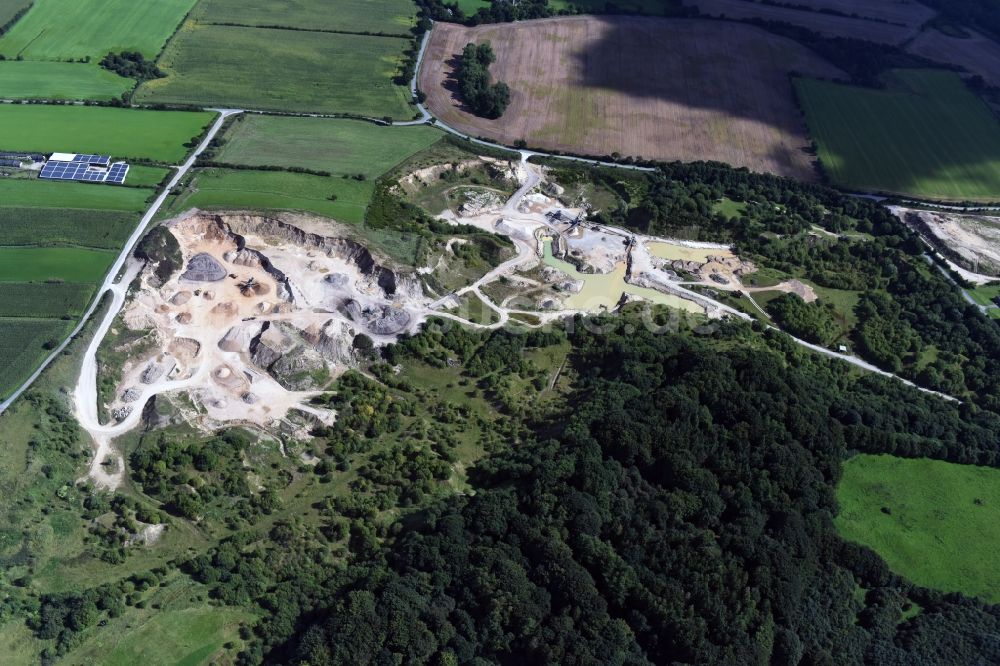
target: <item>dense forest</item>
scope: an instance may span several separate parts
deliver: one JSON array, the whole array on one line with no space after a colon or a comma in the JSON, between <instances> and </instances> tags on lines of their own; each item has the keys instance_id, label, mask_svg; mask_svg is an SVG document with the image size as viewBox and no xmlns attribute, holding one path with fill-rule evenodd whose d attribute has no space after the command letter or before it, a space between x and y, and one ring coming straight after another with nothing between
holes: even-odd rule
<instances>
[{"instance_id":1,"label":"dense forest","mask_svg":"<svg viewBox=\"0 0 1000 666\"><path fill-rule=\"evenodd\" d=\"M841 459L852 449L995 464L1000 421L993 414L946 405L881 378L852 378L846 369L800 351L777 334L761 336L744 324L732 324L708 337L648 333L597 335L578 325L570 336L579 380L562 415L529 421L531 436L486 458L474 471L475 494L437 500L387 532L397 534L382 546L358 520L349 527L350 563L340 571L316 565L310 549L321 549L322 535L276 527L264 541L238 536L185 566L229 603L258 602L270 615L256 628L258 640L244 658L247 663L343 664L424 663L442 664L527 663L954 664L991 663L1000 658L1000 645L990 638L1000 631L1000 611L976 601L917 588L893 575L872 551L840 541L831 524ZM404 359L417 350L480 347L481 337L452 331L447 337L425 332L396 352ZM904 621L902 613L916 603L923 611Z\"/></svg>"},{"instance_id":2,"label":"dense forest","mask_svg":"<svg viewBox=\"0 0 1000 666\"><path fill-rule=\"evenodd\" d=\"M510 101L510 89L505 82L493 82L488 67L495 62L496 56L489 41L478 45L470 43L465 46L459 60L455 75L457 80L461 98L465 105L475 114L486 118L495 119L502 116Z\"/></svg>"}]
</instances>

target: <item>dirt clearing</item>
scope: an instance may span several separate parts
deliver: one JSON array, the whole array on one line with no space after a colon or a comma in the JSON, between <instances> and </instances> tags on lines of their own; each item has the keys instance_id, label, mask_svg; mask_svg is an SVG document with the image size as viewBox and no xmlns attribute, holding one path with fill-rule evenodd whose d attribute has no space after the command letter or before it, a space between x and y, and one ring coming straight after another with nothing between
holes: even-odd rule
<instances>
[{"instance_id":1,"label":"dirt clearing","mask_svg":"<svg viewBox=\"0 0 1000 666\"><path fill-rule=\"evenodd\" d=\"M842 73L799 44L751 26L706 20L581 16L469 28L447 24L435 25L420 73L420 84L432 112L452 127L510 145L522 139L535 148L593 155L620 155L667 160L716 160L753 169L808 180L815 180L804 124L796 107L788 74L793 71L816 78L839 77ZM481 119L461 109L452 75L456 56L467 42L491 42L498 58L490 71L512 88L512 101L503 118L496 120Z\"/></svg>"}]
</instances>

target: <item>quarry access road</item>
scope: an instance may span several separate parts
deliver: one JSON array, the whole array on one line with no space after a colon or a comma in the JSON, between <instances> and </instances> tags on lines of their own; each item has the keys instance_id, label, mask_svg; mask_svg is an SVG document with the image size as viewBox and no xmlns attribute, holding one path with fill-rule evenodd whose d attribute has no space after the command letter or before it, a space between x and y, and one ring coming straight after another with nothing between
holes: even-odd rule
<instances>
[{"instance_id":1,"label":"quarry access road","mask_svg":"<svg viewBox=\"0 0 1000 666\"><path fill-rule=\"evenodd\" d=\"M109 270L104 281L96 295L76 326L63 342L55 348L30 377L5 400L0 403L0 414L4 413L41 375L56 358L82 330L99 306L105 294L113 291L117 276L125 265L127 259L133 248L142 236L149 223L158 211L173 188L194 164L197 158L208 146L228 117L243 112L238 109L207 109L220 114L196 149L183 164L177 167L177 172L163 191L154 201L125 244L122 251ZM111 320L117 313L118 309L112 307L105 318ZM103 339L107 329L94 339ZM95 389L95 407L96 405L96 387Z\"/></svg>"}]
</instances>

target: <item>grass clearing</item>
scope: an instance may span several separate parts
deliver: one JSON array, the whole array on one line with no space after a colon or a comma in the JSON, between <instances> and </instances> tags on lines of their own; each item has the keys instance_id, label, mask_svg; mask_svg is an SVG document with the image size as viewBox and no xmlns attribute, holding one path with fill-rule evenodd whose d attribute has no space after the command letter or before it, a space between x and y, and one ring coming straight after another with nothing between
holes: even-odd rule
<instances>
[{"instance_id":1,"label":"grass clearing","mask_svg":"<svg viewBox=\"0 0 1000 666\"><path fill-rule=\"evenodd\" d=\"M738 217L744 214L746 210L746 203L733 200L727 197L723 197L720 201L716 202L713 206L714 211L722 214L728 218Z\"/></svg>"},{"instance_id":2,"label":"grass clearing","mask_svg":"<svg viewBox=\"0 0 1000 666\"><path fill-rule=\"evenodd\" d=\"M996 547L1000 534L1000 470L924 459L904 459L886 455L858 455L845 462L843 476L837 488L837 496L841 509L834 523L843 538L869 546L881 555L894 571L921 585L945 591L959 591L995 603L1000 600L1000 551Z\"/></svg>"},{"instance_id":3,"label":"grass clearing","mask_svg":"<svg viewBox=\"0 0 1000 666\"><path fill-rule=\"evenodd\" d=\"M126 177L126 184L130 186L152 187L155 188L171 173L171 169L160 167L153 167L142 165L130 165L128 173Z\"/></svg>"},{"instance_id":4,"label":"grass clearing","mask_svg":"<svg viewBox=\"0 0 1000 666\"><path fill-rule=\"evenodd\" d=\"M81 314L89 302L94 290L93 284L67 283L4 283L0 289L0 318L56 318L76 316Z\"/></svg>"},{"instance_id":5,"label":"grass clearing","mask_svg":"<svg viewBox=\"0 0 1000 666\"><path fill-rule=\"evenodd\" d=\"M153 194L153 190L101 184L50 181L35 179L0 179L0 201L5 207L98 209L105 211L121 211L140 212L146 208L146 200Z\"/></svg>"},{"instance_id":6,"label":"grass clearing","mask_svg":"<svg viewBox=\"0 0 1000 666\"><path fill-rule=\"evenodd\" d=\"M103 69L94 64L42 61L9 61L0 61L0 99L100 100L118 98L134 85L133 81Z\"/></svg>"},{"instance_id":7,"label":"grass clearing","mask_svg":"<svg viewBox=\"0 0 1000 666\"><path fill-rule=\"evenodd\" d=\"M76 245L104 249L119 249L134 229L139 220L138 213L102 210L0 207L0 246L30 246L46 244Z\"/></svg>"},{"instance_id":8,"label":"grass clearing","mask_svg":"<svg viewBox=\"0 0 1000 666\"><path fill-rule=\"evenodd\" d=\"M841 187L858 190L871 190L950 200L1000 200L1000 125L985 103L972 94L955 73L933 70L895 70L889 78L889 88L883 91L799 78L795 83L810 130L818 145L820 159L829 178Z\"/></svg>"},{"instance_id":9,"label":"grass clearing","mask_svg":"<svg viewBox=\"0 0 1000 666\"><path fill-rule=\"evenodd\" d=\"M283 172L221 169L199 170L190 188L171 204L170 211L177 212L192 207L207 209L229 208L234 209L287 210L311 212L343 222L358 224L363 222L365 211L372 195L374 184L368 181ZM329 199L335 195L335 202Z\"/></svg>"},{"instance_id":10,"label":"grass clearing","mask_svg":"<svg viewBox=\"0 0 1000 666\"><path fill-rule=\"evenodd\" d=\"M50 352L44 346L53 346L53 341L58 342L67 334L72 324L65 321L50 319L0 319L0 399L5 398L31 374L43 357Z\"/></svg>"},{"instance_id":11,"label":"grass clearing","mask_svg":"<svg viewBox=\"0 0 1000 666\"><path fill-rule=\"evenodd\" d=\"M200 134L216 115L211 112L165 111L87 106L0 104L0 145L3 149L45 152L67 152L109 154L115 157L147 159L172 164L181 162L189 150L184 144Z\"/></svg>"},{"instance_id":12,"label":"grass clearing","mask_svg":"<svg viewBox=\"0 0 1000 666\"><path fill-rule=\"evenodd\" d=\"M338 113L406 119L414 116L408 87L394 84L392 80L399 70L403 52L411 42L402 39L348 34L278 30L188 23L171 41L158 63L170 76L141 84L135 98L139 103L216 104L262 110Z\"/></svg>"},{"instance_id":13,"label":"grass clearing","mask_svg":"<svg viewBox=\"0 0 1000 666\"><path fill-rule=\"evenodd\" d=\"M1000 283L993 283L966 290L966 292L972 299L976 303L983 306L992 307L998 305L992 300L1000 296Z\"/></svg>"},{"instance_id":14,"label":"grass clearing","mask_svg":"<svg viewBox=\"0 0 1000 666\"><path fill-rule=\"evenodd\" d=\"M96 282L102 279L116 256L116 252L83 248L53 247L36 248L12 247L0 247L0 282L16 282L58 280L69 282L87 283Z\"/></svg>"},{"instance_id":15,"label":"grass clearing","mask_svg":"<svg viewBox=\"0 0 1000 666\"><path fill-rule=\"evenodd\" d=\"M151 59L155 57L194 4L195 0L157 0L153 3L133 0L35 0L30 10L0 40L0 53L10 59L20 56L27 60L63 60L90 57L97 60L109 52L138 51Z\"/></svg>"},{"instance_id":16,"label":"grass clearing","mask_svg":"<svg viewBox=\"0 0 1000 666\"><path fill-rule=\"evenodd\" d=\"M207 23L233 22L253 26L279 26L318 31L341 31L400 34L406 34L415 24L416 5L409 0L337 0L335 12L326 0L286 0L277 3L272 0L203 0L191 15L197 21Z\"/></svg>"},{"instance_id":17,"label":"grass clearing","mask_svg":"<svg viewBox=\"0 0 1000 666\"><path fill-rule=\"evenodd\" d=\"M255 166L272 165L328 171L335 174L363 174L369 178L377 178L414 154L430 146L442 137L442 131L428 126L386 127L363 121L251 115L242 117L233 124L224 137L227 142L216 158L222 162Z\"/></svg>"}]
</instances>

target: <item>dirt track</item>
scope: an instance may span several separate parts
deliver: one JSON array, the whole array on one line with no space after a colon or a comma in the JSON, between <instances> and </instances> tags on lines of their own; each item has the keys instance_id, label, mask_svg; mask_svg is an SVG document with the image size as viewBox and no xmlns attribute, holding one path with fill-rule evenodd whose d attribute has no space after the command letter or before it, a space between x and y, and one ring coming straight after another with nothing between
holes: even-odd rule
<instances>
[{"instance_id":1,"label":"dirt track","mask_svg":"<svg viewBox=\"0 0 1000 666\"><path fill-rule=\"evenodd\" d=\"M814 77L837 77L840 72L798 44L750 26L703 20L581 16L469 28L450 24L436 24L419 75L420 89L428 95L427 105L438 118L461 131L510 144L524 138L529 145L545 149L595 155L621 154L668 160L714 160L807 180L815 179L810 157L803 150L807 143L804 125L796 108L788 78L790 70ZM450 78L455 56L467 42L491 41L499 59L492 69L495 78L506 81L512 89L512 103L502 119L480 119L460 109Z\"/></svg>"}]
</instances>

